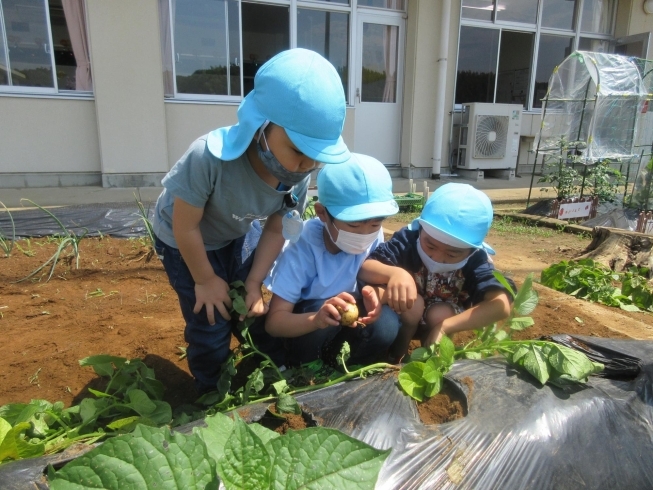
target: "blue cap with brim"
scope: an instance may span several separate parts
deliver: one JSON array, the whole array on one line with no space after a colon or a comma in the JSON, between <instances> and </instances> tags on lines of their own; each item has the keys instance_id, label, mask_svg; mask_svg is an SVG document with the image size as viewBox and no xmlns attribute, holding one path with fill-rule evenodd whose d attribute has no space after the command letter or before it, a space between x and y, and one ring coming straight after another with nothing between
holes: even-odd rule
<instances>
[{"instance_id":1,"label":"blue cap with brim","mask_svg":"<svg viewBox=\"0 0 653 490\"><path fill-rule=\"evenodd\" d=\"M399 208L392 192L392 180L388 171L383 164L376 159L367 155L352 153L349 160L337 166L327 166L321 169L317 177L318 201L327 208L328 212L335 218L345 222L361 221L373 218L381 218L396 214Z\"/></svg>"},{"instance_id":2,"label":"blue cap with brim","mask_svg":"<svg viewBox=\"0 0 653 490\"><path fill-rule=\"evenodd\" d=\"M256 132L266 120L284 128L289 138L300 151L310 158L323 163L341 163L349 159L350 153L341 135L345 119L345 98L341 79L331 63L314 51L298 48L281 52L272 58L259 69L254 80L254 88L242 101L237 111L238 123L232 126L219 128L209 133L207 144L212 154L223 160L234 160L245 152Z\"/></svg>"},{"instance_id":3,"label":"blue cap with brim","mask_svg":"<svg viewBox=\"0 0 653 490\"><path fill-rule=\"evenodd\" d=\"M493 211L491 202L487 195L468 184L448 183L435 190L424 206L419 218L415 219L408 227L412 230L418 230L421 226L429 236L450 246L461 248L481 248L493 256L495 252L484 240L490 228L493 218Z\"/></svg>"}]
</instances>

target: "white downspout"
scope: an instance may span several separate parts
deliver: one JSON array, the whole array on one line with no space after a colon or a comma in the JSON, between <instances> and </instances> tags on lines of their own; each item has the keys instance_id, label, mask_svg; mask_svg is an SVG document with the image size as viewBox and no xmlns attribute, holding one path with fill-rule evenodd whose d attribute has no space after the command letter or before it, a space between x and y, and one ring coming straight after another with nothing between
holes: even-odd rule
<instances>
[{"instance_id":1,"label":"white downspout","mask_svg":"<svg viewBox=\"0 0 653 490\"><path fill-rule=\"evenodd\" d=\"M435 107L435 123L433 153L433 162L431 178L436 179L440 178L442 158L442 148L445 108L447 63L451 0L442 0L440 31L439 54L437 61L437 77Z\"/></svg>"}]
</instances>

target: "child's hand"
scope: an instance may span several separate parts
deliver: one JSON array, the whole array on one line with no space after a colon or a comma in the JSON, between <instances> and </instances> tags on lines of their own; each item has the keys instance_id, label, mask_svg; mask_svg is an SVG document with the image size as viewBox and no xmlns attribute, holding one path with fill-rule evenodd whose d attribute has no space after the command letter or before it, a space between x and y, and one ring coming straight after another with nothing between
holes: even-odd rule
<instances>
[{"instance_id":1,"label":"child's hand","mask_svg":"<svg viewBox=\"0 0 653 490\"><path fill-rule=\"evenodd\" d=\"M396 313L402 313L412 308L414 302L417 296L417 290L415 285L415 281L411 274L405 270L400 268L395 268L388 281L386 292L387 303Z\"/></svg>"},{"instance_id":2,"label":"child's hand","mask_svg":"<svg viewBox=\"0 0 653 490\"><path fill-rule=\"evenodd\" d=\"M368 285L363 287L361 291L363 298L363 302L367 312L367 316L360 318L360 322L366 325L374 323L379 317L381 313L382 307L379 297L375 288Z\"/></svg>"},{"instance_id":3,"label":"child's hand","mask_svg":"<svg viewBox=\"0 0 653 490\"><path fill-rule=\"evenodd\" d=\"M439 343L445 333L443 329L443 323L440 323L430 330L422 346L431 346L432 344Z\"/></svg>"},{"instance_id":4,"label":"child's hand","mask_svg":"<svg viewBox=\"0 0 653 490\"><path fill-rule=\"evenodd\" d=\"M318 311L313 318L313 323L316 329L322 329L331 326L338 326L340 323L341 315L337 308L338 307L345 311L353 304L355 304L355 299L350 293L343 292L336 296L327 300ZM356 322L351 326L356 327Z\"/></svg>"},{"instance_id":5,"label":"child's hand","mask_svg":"<svg viewBox=\"0 0 653 490\"><path fill-rule=\"evenodd\" d=\"M226 320L230 320L231 317L229 311L232 305L232 301L228 294L229 290L228 284L222 279L215 274L205 283L196 283L195 287L196 303L193 312L197 315L205 306L208 321L210 325L215 325L215 309L217 309L222 317Z\"/></svg>"},{"instance_id":6,"label":"child's hand","mask_svg":"<svg viewBox=\"0 0 653 490\"><path fill-rule=\"evenodd\" d=\"M264 302L261 292L261 284L256 283L252 284L245 283L245 288L247 292L245 302L248 309L247 315L240 315L239 321L243 321L247 317L254 317L266 314L270 306Z\"/></svg>"}]
</instances>

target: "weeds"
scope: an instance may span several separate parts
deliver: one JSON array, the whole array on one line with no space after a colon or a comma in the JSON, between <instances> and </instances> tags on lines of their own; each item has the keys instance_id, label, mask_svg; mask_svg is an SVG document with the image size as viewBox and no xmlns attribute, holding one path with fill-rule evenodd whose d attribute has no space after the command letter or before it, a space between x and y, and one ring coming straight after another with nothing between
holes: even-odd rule
<instances>
[{"instance_id":1,"label":"weeds","mask_svg":"<svg viewBox=\"0 0 653 490\"><path fill-rule=\"evenodd\" d=\"M149 247L149 250L146 257L146 263L151 259L155 252L155 237L152 224L148 217L148 210L146 210L139 195L138 198L135 193L134 196L139 210L138 214L139 218L143 223L147 234L146 237L147 242L145 245Z\"/></svg>"},{"instance_id":2,"label":"weeds","mask_svg":"<svg viewBox=\"0 0 653 490\"><path fill-rule=\"evenodd\" d=\"M73 231L67 230L60 220L48 210L28 199L21 199L21 202L26 201L42 210L53 218L62 230L62 234L58 236L59 243L57 249L51 257L44 263L33 271L28 275L14 282L17 283L21 282L31 278L37 274L46 267L50 266L50 272L46 281L50 280L63 251L69 247L73 250L70 256L71 263L74 257L77 270L79 267L79 243L89 231L85 229L81 235L76 235Z\"/></svg>"},{"instance_id":3,"label":"weeds","mask_svg":"<svg viewBox=\"0 0 653 490\"><path fill-rule=\"evenodd\" d=\"M492 224L492 229L500 235L512 234L542 237L546 238L554 236L556 232L550 229L531 225L528 222L508 216L503 216L495 219Z\"/></svg>"},{"instance_id":4,"label":"weeds","mask_svg":"<svg viewBox=\"0 0 653 490\"><path fill-rule=\"evenodd\" d=\"M15 245L18 250L24 255L28 257L32 257L36 255L36 253L32 250L30 238L27 238L23 240L26 244L26 249L22 248L17 240L15 243Z\"/></svg>"},{"instance_id":5,"label":"weeds","mask_svg":"<svg viewBox=\"0 0 653 490\"><path fill-rule=\"evenodd\" d=\"M0 200L0 203L7 213L10 219L12 228L12 233L11 238L7 237L0 230L0 248L4 253L7 258L10 254L15 242L15 224L13 220L13 216L5 205Z\"/></svg>"}]
</instances>

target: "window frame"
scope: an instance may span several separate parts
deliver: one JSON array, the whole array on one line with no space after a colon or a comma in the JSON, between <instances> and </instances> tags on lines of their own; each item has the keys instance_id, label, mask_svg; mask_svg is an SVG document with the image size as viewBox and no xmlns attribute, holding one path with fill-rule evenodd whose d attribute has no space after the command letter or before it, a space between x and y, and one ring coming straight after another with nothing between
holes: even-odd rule
<instances>
[{"instance_id":1,"label":"window frame","mask_svg":"<svg viewBox=\"0 0 653 490\"><path fill-rule=\"evenodd\" d=\"M41 0L45 10L45 18L47 26L49 56L53 82L53 87L21 86L0 84L0 96L31 96L53 98L69 98L73 99L94 97L94 90L89 91L60 89L59 86L56 72L57 68L54 55L54 47L49 0ZM9 45L7 41L7 35L6 24L2 0L0 0L0 35L4 35L4 54L6 59L9 77L11 83L11 62L9 58ZM84 28L88 30L88 22L85 18Z\"/></svg>"},{"instance_id":2,"label":"window frame","mask_svg":"<svg viewBox=\"0 0 653 490\"><path fill-rule=\"evenodd\" d=\"M572 49L577 50L581 38L607 41L613 50L616 43L614 33L619 0L614 0L610 21L612 33L608 34L590 33L581 31L581 18L584 0L577 0L575 7L575 24L573 29L545 27L541 26L543 4L545 0L538 0L536 20L535 24L496 20L497 0L493 1L494 9L491 20L468 19L463 17L463 0L460 4L458 39L454 84L454 95L456 91L458 68L458 62L460 55L460 39L462 27L466 26L499 30L499 42L497 48L497 74L500 58L501 38L504 30L534 33L533 53L531 63L531 70L527 103L523 110L526 113L541 113L542 108L534 107L535 99L534 91L539 57L540 40L542 35L568 37L572 38ZM496 103L496 91L498 75L495 79L495 86L492 103Z\"/></svg>"}]
</instances>

